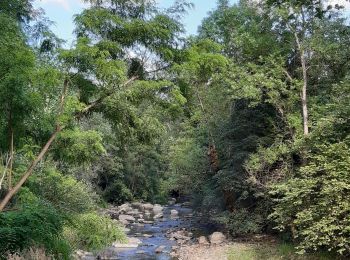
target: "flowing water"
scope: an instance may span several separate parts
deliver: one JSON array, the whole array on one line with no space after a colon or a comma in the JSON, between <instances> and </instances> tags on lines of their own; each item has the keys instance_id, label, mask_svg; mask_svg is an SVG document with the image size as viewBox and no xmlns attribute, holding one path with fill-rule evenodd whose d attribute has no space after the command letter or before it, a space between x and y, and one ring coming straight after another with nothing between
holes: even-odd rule
<instances>
[{"instance_id":1,"label":"flowing water","mask_svg":"<svg viewBox=\"0 0 350 260\"><path fill-rule=\"evenodd\" d=\"M146 224L132 223L126 227L131 230L127 232L128 237L133 237L138 238L141 242L137 248L123 248L125 249L111 247L100 254L101 259L132 260L176 260L170 255L173 246L176 246L176 240L170 240L167 236L167 232L185 229L189 231L193 232L193 240L200 235L207 235L213 231L214 231L215 227L200 223L200 219L194 214L191 208L182 204L174 204L176 205L164 207L163 214L164 217L160 219L155 219L153 223ZM170 211L175 210L179 212L178 217L171 216ZM160 253L155 250L161 246L163 247ZM144 220L153 220L151 216L150 218Z\"/></svg>"}]
</instances>

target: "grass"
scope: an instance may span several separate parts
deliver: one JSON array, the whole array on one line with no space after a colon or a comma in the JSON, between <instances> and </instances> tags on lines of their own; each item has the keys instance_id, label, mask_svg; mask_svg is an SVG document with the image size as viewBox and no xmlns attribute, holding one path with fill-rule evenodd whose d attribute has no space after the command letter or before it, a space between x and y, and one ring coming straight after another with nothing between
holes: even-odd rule
<instances>
[{"instance_id":1,"label":"grass","mask_svg":"<svg viewBox=\"0 0 350 260\"><path fill-rule=\"evenodd\" d=\"M260 243L234 243L229 250L228 260L233 260L323 260L334 259L336 258L327 254L317 253L319 254L298 255L295 249L292 245L288 244L282 244Z\"/></svg>"}]
</instances>

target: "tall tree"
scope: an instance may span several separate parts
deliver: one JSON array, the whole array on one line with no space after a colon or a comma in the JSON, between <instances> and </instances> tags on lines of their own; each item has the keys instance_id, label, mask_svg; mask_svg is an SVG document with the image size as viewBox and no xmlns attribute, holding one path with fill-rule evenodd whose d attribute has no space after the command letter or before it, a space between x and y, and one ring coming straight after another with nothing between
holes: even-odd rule
<instances>
[{"instance_id":1,"label":"tall tree","mask_svg":"<svg viewBox=\"0 0 350 260\"><path fill-rule=\"evenodd\" d=\"M173 15L158 11L152 2L146 1L127 2L123 1L97 1L92 7L76 17L78 39L75 49L61 52L60 58L63 63L61 75L61 84L63 85L60 98L56 97L56 118L52 122L53 132L38 154L13 189L9 191L0 204L0 211L4 208L27 180L33 172L37 165L47 153L53 142L62 131L73 126L75 122L93 111L105 112L108 118L118 124L119 113L108 113L111 109L110 104L114 110L118 103L118 92L124 91L138 79L143 79L145 88L153 87L155 94L162 89L168 89L170 83L153 80L153 71L161 72L162 68L168 66L176 58L183 28L177 19L176 14L183 11L182 7L188 4L179 2L172 11ZM158 59L153 59L157 63L147 63L144 57L129 57L135 49L149 54ZM146 71L148 76L142 77L142 71Z\"/></svg>"}]
</instances>

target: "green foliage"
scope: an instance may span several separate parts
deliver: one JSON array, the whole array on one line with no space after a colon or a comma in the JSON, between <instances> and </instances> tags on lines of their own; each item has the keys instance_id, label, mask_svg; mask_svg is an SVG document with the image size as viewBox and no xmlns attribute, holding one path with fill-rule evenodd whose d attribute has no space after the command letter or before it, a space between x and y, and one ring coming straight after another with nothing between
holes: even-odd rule
<instances>
[{"instance_id":1,"label":"green foliage","mask_svg":"<svg viewBox=\"0 0 350 260\"><path fill-rule=\"evenodd\" d=\"M109 184L103 192L103 196L107 202L119 204L122 204L126 202L134 200L133 199L133 194L123 181L124 180L117 179L115 180L114 180L112 184Z\"/></svg>"},{"instance_id":2,"label":"green foliage","mask_svg":"<svg viewBox=\"0 0 350 260\"><path fill-rule=\"evenodd\" d=\"M64 214L81 213L94 209L97 197L89 187L83 183L78 181L73 176L66 176L60 173L54 168L46 167L34 176L30 180L27 186L33 194L34 194L38 197L49 202L58 210Z\"/></svg>"},{"instance_id":3,"label":"green foliage","mask_svg":"<svg viewBox=\"0 0 350 260\"><path fill-rule=\"evenodd\" d=\"M32 1L0 1L0 154L2 158L9 154L12 133L14 138L13 182L18 181L57 127L63 127L55 143L47 152L25 185L9 205L19 210L2 213L0 219L1 255L25 250L31 247L42 247L59 258L68 258L70 249L67 244L87 250L98 250L114 241L124 239L119 229L111 220L94 214L98 199L91 187L107 201L117 204L132 200L165 201L170 190L192 195L197 205L227 227L231 234L236 236L267 231L274 226L293 238L302 252L310 250L329 250L344 255L350 255L349 226L349 181L350 163L348 153L350 146L349 74L350 28L336 6L331 8L316 0L262 1L242 0L231 6L227 0L218 0L218 7L202 22L198 37L184 38L181 17L191 5L184 1L178 1L169 9L158 8L155 1L136 0L90 1L91 5L75 17L77 39L74 48L59 50L60 41L48 28L49 23L33 10ZM306 84L310 135L303 133L300 93ZM5 171L4 187L9 187L10 173ZM259 257L253 252L250 257Z\"/></svg>"},{"instance_id":4,"label":"green foliage","mask_svg":"<svg viewBox=\"0 0 350 260\"><path fill-rule=\"evenodd\" d=\"M0 57L1 61L0 68L0 100L1 112L0 119L2 122L2 126L0 127L2 140L0 144L3 147L8 147L8 130L10 127L18 129L23 129L23 120L29 117L35 108L36 102L36 96L33 90L28 86L34 69L35 57L33 51L25 45L25 39L20 30L20 27L17 25L15 20L0 12Z\"/></svg>"},{"instance_id":5,"label":"green foliage","mask_svg":"<svg viewBox=\"0 0 350 260\"><path fill-rule=\"evenodd\" d=\"M172 189L176 189L180 190L185 193L201 190L202 188L203 175L205 175L207 163L205 153L205 148L193 138L185 136L187 137L178 138L174 144L170 147L169 156L171 159L168 172L170 185L169 185ZM188 178L192 178L192 182L188 182Z\"/></svg>"},{"instance_id":6,"label":"green foliage","mask_svg":"<svg viewBox=\"0 0 350 260\"><path fill-rule=\"evenodd\" d=\"M57 146L57 157L62 160L64 160L72 164L82 164L91 162L97 157L105 152L102 142L102 137L100 133L96 131L81 131L77 129L73 129L71 130L66 130L61 133L58 139Z\"/></svg>"},{"instance_id":7,"label":"green foliage","mask_svg":"<svg viewBox=\"0 0 350 260\"><path fill-rule=\"evenodd\" d=\"M10 253L18 252L30 247L42 247L46 248L48 253L53 254L57 257L63 259L70 259L70 246L63 240L62 233L64 223L64 219L54 208L47 204L32 204L31 206L27 205L17 211L1 213L0 216L0 235L1 239L0 250L0 257L5 258Z\"/></svg>"},{"instance_id":8,"label":"green foliage","mask_svg":"<svg viewBox=\"0 0 350 260\"><path fill-rule=\"evenodd\" d=\"M33 19L32 15L33 9L33 5L31 0L5 0L0 2L0 12L9 16L15 19L19 21L17 22L27 22Z\"/></svg>"},{"instance_id":9,"label":"green foliage","mask_svg":"<svg viewBox=\"0 0 350 260\"><path fill-rule=\"evenodd\" d=\"M74 217L71 226L65 227L64 235L68 240L70 244L76 248L95 251L103 249L107 245L109 245L117 241L121 242L125 242L126 238L120 227L116 225L117 224L107 217L100 216L94 213L88 213Z\"/></svg>"},{"instance_id":10,"label":"green foliage","mask_svg":"<svg viewBox=\"0 0 350 260\"><path fill-rule=\"evenodd\" d=\"M324 248L330 251L336 251L341 254L347 254L349 245L349 228L350 224L347 216L350 208L347 202L349 201L349 178L350 162L348 154L350 143L349 135L339 140L326 141L327 139L320 142L312 143L319 138L316 133L308 143L306 147L311 151L307 157L307 164L301 167L297 175L293 178L287 180L279 185L273 186L271 192L277 203L271 218L275 220L278 225L277 228L282 230L291 228L294 236L300 243L299 248L301 251L310 250L316 250ZM323 138L328 137L323 134Z\"/></svg>"},{"instance_id":11,"label":"green foliage","mask_svg":"<svg viewBox=\"0 0 350 260\"><path fill-rule=\"evenodd\" d=\"M224 212L214 218L217 222L224 225L229 231L232 236L240 236L250 234L255 234L260 233L265 224L265 220L263 215L253 214L246 209L240 209L233 212Z\"/></svg>"}]
</instances>

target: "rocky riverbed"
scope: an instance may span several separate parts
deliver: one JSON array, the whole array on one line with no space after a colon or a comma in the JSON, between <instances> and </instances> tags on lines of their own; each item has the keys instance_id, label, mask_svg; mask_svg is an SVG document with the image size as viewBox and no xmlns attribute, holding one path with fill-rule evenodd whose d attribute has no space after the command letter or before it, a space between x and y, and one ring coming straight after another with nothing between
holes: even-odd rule
<instances>
[{"instance_id":1,"label":"rocky riverbed","mask_svg":"<svg viewBox=\"0 0 350 260\"><path fill-rule=\"evenodd\" d=\"M191 259L190 255L188 251L193 246L196 248L201 247L206 248L212 246L224 245L226 241L225 235L221 232L217 232L216 227L208 224L202 221L201 215L192 210L190 203L186 202L182 203L177 203L175 199L171 199L165 207L159 204L141 203L137 202L133 203L127 203L117 207L111 207L102 213L111 216L118 224L122 224L128 237L127 243L120 243L116 242L108 248L96 254L78 251L75 258L88 260L93 259L118 259L123 260L127 259L138 260L160 260Z\"/></svg>"}]
</instances>

